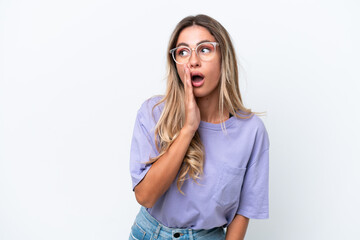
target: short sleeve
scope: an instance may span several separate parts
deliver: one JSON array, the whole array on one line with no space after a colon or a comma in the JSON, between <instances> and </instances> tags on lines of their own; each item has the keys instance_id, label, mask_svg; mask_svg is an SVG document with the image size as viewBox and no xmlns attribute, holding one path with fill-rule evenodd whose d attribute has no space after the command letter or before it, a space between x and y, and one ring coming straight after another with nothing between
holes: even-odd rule
<instances>
[{"instance_id":1,"label":"short sleeve","mask_svg":"<svg viewBox=\"0 0 360 240\"><path fill-rule=\"evenodd\" d=\"M262 128L257 133L255 142L248 164L244 179L240 197L239 207L236 213L244 216L248 218L259 219L265 219L269 218L269 141L267 132L264 126L262 124Z\"/></svg>"},{"instance_id":2,"label":"short sleeve","mask_svg":"<svg viewBox=\"0 0 360 240\"><path fill-rule=\"evenodd\" d=\"M133 192L136 185L143 179L150 168L152 164L147 164L143 163L150 160L150 157L154 157L158 155L155 145L154 137L151 136L154 135L154 127L152 127L156 125L151 122L150 116L144 115L142 109L140 109L137 114L131 143L130 156L130 172L132 180L132 186Z\"/></svg>"}]
</instances>

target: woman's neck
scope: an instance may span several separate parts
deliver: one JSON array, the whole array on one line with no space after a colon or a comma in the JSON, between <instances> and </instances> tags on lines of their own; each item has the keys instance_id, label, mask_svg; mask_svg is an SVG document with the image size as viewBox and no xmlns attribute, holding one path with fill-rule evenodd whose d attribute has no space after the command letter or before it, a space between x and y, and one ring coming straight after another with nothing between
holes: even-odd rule
<instances>
[{"instance_id":1,"label":"woman's neck","mask_svg":"<svg viewBox=\"0 0 360 240\"><path fill-rule=\"evenodd\" d=\"M211 97L204 97L202 98L196 98L196 101L200 111L201 119L202 121L212 123L219 123L221 122L221 118L219 114L219 97L215 97L209 98ZM223 114L223 121L227 120L229 117L229 112L224 109Z\"/></svg>"}]
</instances>

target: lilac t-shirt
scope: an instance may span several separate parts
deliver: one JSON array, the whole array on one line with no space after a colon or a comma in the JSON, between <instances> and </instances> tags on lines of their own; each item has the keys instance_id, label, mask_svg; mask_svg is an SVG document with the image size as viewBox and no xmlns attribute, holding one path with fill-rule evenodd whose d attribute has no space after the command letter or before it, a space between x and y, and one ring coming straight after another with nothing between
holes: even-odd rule
<instances>
[{"instance_id":1,"label":"lilac t-shirt","mask_svg":"<svg viewBox=\"0 0 360 240\"><path fill-rule=\"evenodd\" d=\"M147 208L148 212L156 219L165 226L175 228L209 229L220 226L227 227L231 222L236 214L255 219L264 219L269 217L269 202L268 198L269 178L269 141L267 132L263 123L260 118L255 115L248 119L240 119L233 116L225 121L227 133L222 132L221 125L201 121L198 129L205 151L204 174L197 184L191 179L185 181L181 189L185 193L185 197L177 190L177 176L167 191L160 197L152 208ZM159 118L164 105L163 103L156 107L152 114L152 108L162 97L158 96L149 99L143 103L137 114L131 146L130 161L130 168L133 189L145 176L151 165L142 163L159 154L156 148L154 138L155 125Z\"/></svg>"}]
</instances>

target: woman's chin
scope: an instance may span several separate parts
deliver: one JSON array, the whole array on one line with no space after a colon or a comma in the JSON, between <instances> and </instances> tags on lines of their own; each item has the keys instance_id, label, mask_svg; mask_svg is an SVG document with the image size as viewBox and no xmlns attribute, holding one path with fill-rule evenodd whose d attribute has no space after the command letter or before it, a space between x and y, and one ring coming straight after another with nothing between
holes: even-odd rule
<instances>
[{"instance_id":1,"label":"woman's chin","mask_svg":"<svg viewBox=\"0 0 360 240\"><path fill-rule=\"evenodd\" d=\"M194 89L194 97L197 98L203 98L207 96L207 94L203 92L199 91L195 91Z\"/></svg>"}]
</instances>

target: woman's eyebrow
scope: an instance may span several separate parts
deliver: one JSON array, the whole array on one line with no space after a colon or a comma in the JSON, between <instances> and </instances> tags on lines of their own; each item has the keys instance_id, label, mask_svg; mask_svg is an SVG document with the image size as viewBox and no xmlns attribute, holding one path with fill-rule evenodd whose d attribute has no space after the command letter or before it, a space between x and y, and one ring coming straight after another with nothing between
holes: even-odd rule
<instances>
[{"instance_id":1,"label":"woman's eyebrow","mask_svg":"<svg viewBox=\"0 0 360 240\"><path fill-rule=\"evenodd\" d=\"M189 47L190 46L186 43L182 43L184 42L177 44L176 48L177 47L181 46L185 46ZM209 40L203 40L197 43L197 45L198 45L205 42L212 42Z\"/></svg>"}]
</instances>

